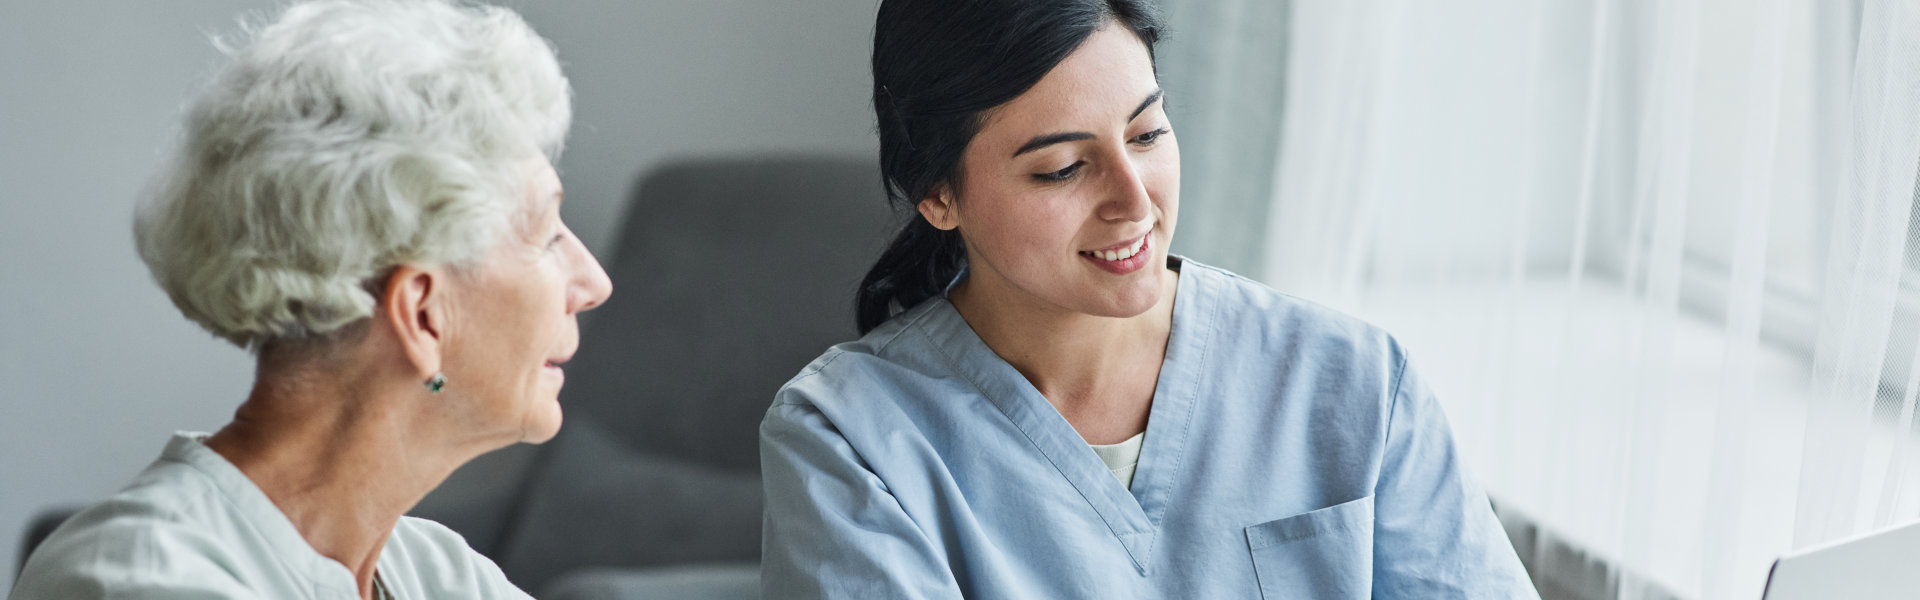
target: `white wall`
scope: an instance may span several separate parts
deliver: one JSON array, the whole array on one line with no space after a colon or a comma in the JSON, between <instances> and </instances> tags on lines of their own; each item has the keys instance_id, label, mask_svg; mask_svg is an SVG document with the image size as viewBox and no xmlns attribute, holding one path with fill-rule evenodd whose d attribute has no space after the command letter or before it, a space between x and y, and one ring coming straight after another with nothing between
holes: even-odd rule
<instances>
[{"instance_id":1,"label":"white wall","mask_svg":"<svg viewBox=\"0 0 1920 600\"><path fill-rule=\"evenodd\" d=\"M184 321L152 283L130 245L130 215L137 195L172 144L182 104L218 60L205 35L228 30L242 10L271 10L272 2L231 0L72 2L0 1L0 591L11 587L18 538L31 515L45 506L92 501L112 492L154 457L170 431L216 429L244 396L251 378L251 359ZM576 89L576 126L560 168L569 193L564 214L587 244L601 254L610 253L625 194L639 173L674 156L786 151L871 155L873 144L866 94L868 50L875 0L523 1L513 3L556 46Z\"/></svg>"}]
</instances>

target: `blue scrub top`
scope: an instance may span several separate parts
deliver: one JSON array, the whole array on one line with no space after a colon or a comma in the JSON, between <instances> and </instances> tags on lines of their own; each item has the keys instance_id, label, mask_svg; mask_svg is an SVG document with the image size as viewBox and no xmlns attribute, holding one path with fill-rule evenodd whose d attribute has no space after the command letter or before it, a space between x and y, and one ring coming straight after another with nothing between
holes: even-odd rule
<instances>
[{"instance_id":1,"label":"blue scrub top","mask_svg":"<svg viewBox=\"0 0 1920 600\"><path fill-rule=\"evenodd\" d=\"M1466 472L1440 409L1396 341L1379 328L1218 269L1175 257L1179 278L1170 338L1131 490L1121 485L1077 432L1023 376L989 349L945 298L931 298L857 340L831 348L783 387L760 427L766 502L762 581L767 598L1538 598L1482 492Z\"/></svg>"}]
</instances>

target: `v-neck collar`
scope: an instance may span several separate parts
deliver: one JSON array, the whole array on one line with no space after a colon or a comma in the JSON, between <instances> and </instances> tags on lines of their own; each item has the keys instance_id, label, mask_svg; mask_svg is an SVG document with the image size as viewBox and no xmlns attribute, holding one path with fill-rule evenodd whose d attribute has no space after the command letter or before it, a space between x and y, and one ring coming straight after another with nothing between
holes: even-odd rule
<instances>
[{"instance_id":1,"label":"v-neck collar","mask_svg":"<svg viewBox=\"0 0 1920 600\"><path fill-rule=\"evenodd\" d=\"M1187 439L1217 314L1214 295L1210 293L1207 268L1177 256L1169 256L1169 265L1178 271L1171 331L1150 408L1145 438L1131 488L1121 485L1087 443L1046 398L1018 370L994 353L965 321L944 295L930 300L938 318L927 319L923 330L954 370L968 379L1033 445L1079 493L1125 547L1137 570L1145 575L1159 526L1172 498L1174 481L1184 459Z\"/></svg>"}]
</instances>

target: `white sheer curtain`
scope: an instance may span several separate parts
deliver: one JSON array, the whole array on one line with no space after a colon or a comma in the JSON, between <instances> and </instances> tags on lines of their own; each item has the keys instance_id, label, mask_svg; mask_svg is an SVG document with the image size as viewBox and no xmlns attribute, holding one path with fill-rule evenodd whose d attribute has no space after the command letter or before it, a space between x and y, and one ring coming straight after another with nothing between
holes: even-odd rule
<instances>
[{"instance_id":1,"label":"white sheer curtain","mask_svg":"<svg viewBox=\"0 0 1920 600\"><path fill-rule=\"evenodd\" d=\"M1439 391L1477 474L1504 509L1524 516L1556 539L1618 565L1620 597L1757 598L1771 560L1786 551L1920 518L1920 351L1920 228L1912 228L1920 159L1920 0L1730 0L1538 1L1291 0L1278 164L1272 173L1261 277L1276 287L1359 314L1397 332Z\"/></svg>"}]
</instances>

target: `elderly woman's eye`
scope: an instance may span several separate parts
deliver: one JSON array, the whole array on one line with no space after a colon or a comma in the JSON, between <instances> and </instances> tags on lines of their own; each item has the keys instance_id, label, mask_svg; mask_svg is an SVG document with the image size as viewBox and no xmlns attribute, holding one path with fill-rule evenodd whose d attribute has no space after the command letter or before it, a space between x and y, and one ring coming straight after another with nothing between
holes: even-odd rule
<instances>
[{"instance_id":1,"label":"elderly woman's eye","mask_svg":"<svg viewBox=\"0 0 1920 600\"><path fill-rule=\"evenodd\" d=\"M1084 163L1084 161L1079 161L1059 170L1045 173L1041 173L1032 175L1036 180L1044 182L1055 182L1064 181L1072 177Z\"/></svg>"},{"instance_id":2,"label":"elderly woman's eye","mask_svg":"<svg viewBox=\"0 0 1920 600\"><path fill-rule=\"evenodd\" d=\"M548 246L550 247L558 245L565 237L565 232L562 231L555 234L550 240Z\"/></svg>"}]
</instances>

